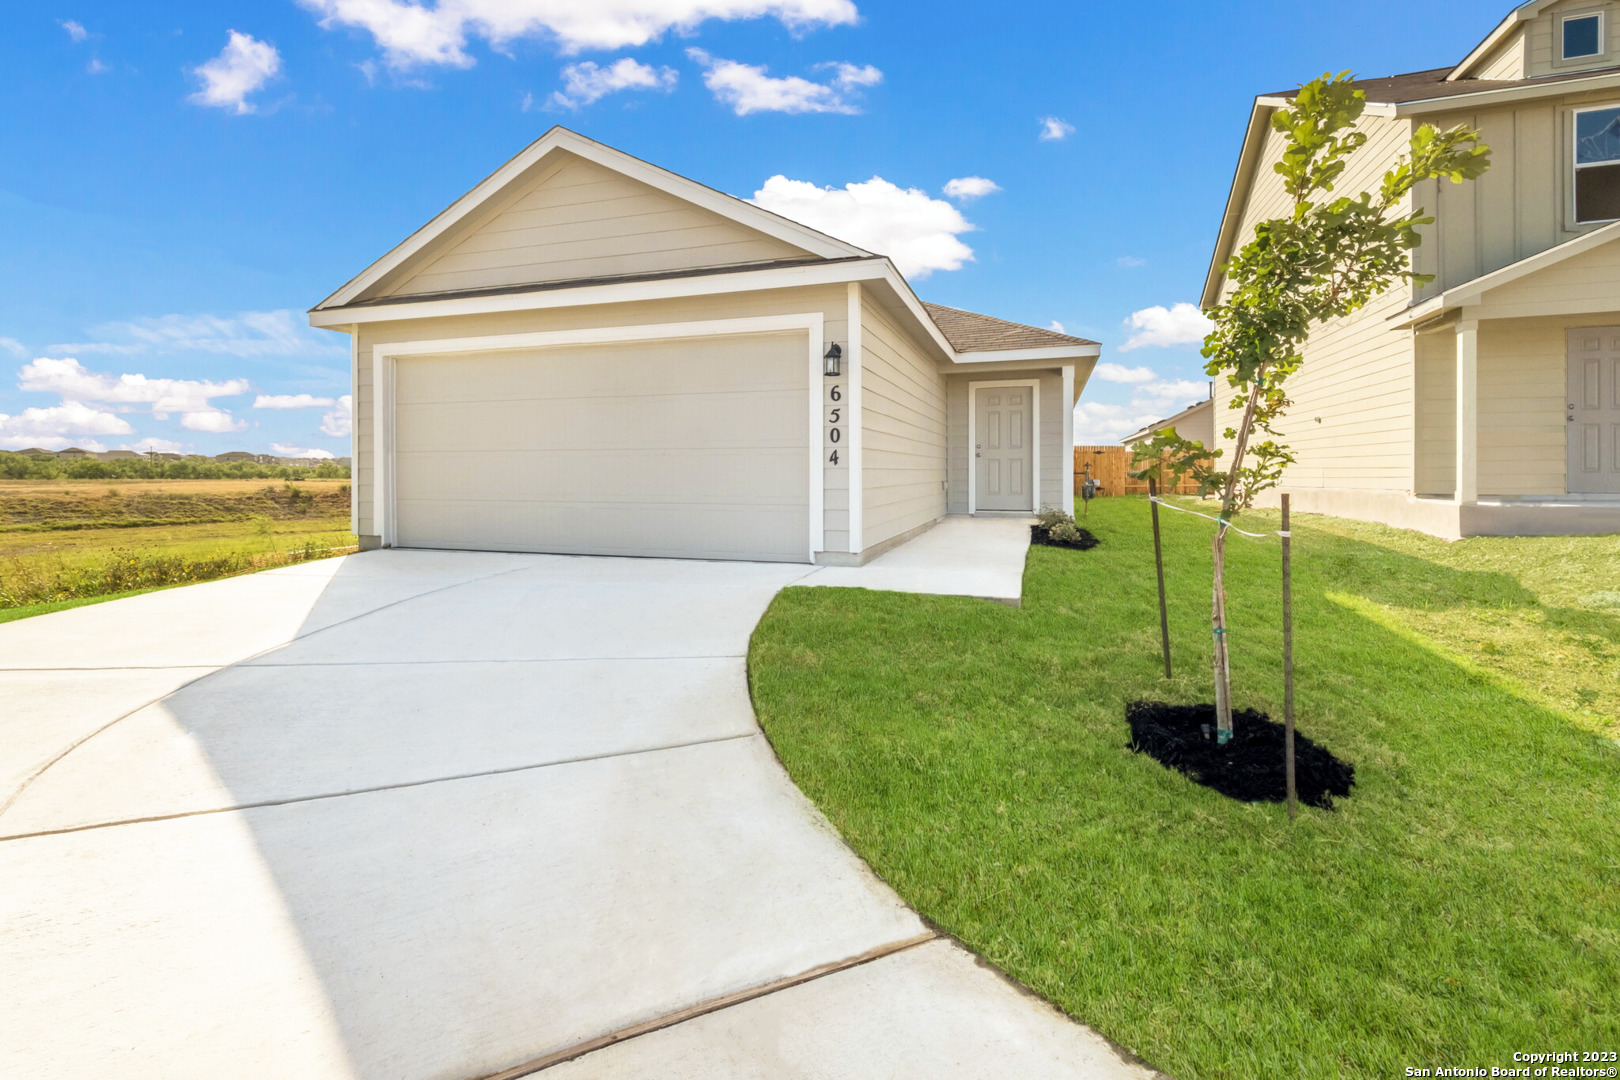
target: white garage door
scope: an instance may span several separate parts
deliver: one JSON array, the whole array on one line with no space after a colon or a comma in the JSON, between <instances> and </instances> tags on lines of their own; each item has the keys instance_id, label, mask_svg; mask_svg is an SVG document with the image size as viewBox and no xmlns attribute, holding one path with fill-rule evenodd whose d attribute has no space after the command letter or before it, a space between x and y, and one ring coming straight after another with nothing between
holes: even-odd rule
<instances>
[{"instance_id":1,"label":"white garage door","mask_svg":"<svg viewBox=\"0 0 1620 1080\"><path fill-rule=\"evenodd\" d=\"M806 337L801 333L726 337L401 358L394 372L396 540L399 546L643 556L808 561L808 404Z\"/></svg>"}]
</instances>

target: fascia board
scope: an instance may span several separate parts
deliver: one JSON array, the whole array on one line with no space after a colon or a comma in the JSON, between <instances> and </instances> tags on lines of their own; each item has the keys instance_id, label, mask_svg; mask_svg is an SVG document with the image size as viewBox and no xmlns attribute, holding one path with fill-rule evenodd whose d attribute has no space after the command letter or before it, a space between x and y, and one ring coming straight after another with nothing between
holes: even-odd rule
<instances>
[{"instance_id":1,"label":"fascia board","mask_svg":"<svg viewBox=\"0 0 1620 1080\"><path fill-rule=\"evenodd\" d=\"M1611 71L1585 78L1560 80L1537 85L1495 89L1403 103L1394 106L1395 116L1417 116L1487 105L1498 105L1620 87L1620 72Z\"/></svg>"}]
</instances>

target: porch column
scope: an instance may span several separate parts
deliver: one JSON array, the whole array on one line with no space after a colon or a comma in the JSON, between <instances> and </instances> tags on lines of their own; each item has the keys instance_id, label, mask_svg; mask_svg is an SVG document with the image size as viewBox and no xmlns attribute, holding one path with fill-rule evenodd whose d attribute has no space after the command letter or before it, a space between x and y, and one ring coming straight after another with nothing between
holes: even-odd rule
<instances>
[{"instance_id":1,"label":"porch column","mask_svg":"<svg viewBox=\"0 0 1620 1080\"><path fill-rule=\"evenodd\" d=\"M1456 324L1456 350L1455 501L1461 504L1473 504L1478 500L1478 341L1479 324L1477 320L1465 320Z\"/></svg>"}]
</instances>

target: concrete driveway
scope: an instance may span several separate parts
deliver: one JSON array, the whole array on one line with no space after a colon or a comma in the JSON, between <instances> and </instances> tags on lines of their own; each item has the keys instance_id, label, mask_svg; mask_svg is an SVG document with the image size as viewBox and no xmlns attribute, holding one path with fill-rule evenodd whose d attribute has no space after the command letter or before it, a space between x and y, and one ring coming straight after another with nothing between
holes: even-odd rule
<instances>
[{"instance_id":1,"label":"concrete driveway","mask_svg":"<svg viewBox=\"0 0 1620 1080\"><path fill-rule=\"evenodd\" d=\"M566 1077L1119 1077L1151 1075L935 935L854 856L784 775L752 717L744 672L748 637L775 591L813 572L808 567L390 550L138 597L0 626L0 1046L0 1075L10 1078L467 1080L552 1069Z\"/></svg>"}]
</instances>

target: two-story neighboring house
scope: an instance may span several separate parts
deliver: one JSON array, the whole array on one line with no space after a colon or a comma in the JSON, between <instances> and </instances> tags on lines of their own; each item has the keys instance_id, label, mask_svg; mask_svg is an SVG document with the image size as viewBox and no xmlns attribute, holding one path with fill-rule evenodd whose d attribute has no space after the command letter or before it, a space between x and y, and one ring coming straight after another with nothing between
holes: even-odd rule
<instances>
[{"instance_id":1,"label":"two-story neighboring house","mask_svg":"<svg viewBox=\"0 0 1620 1080\"><path fill-rule=\"evenodd\" d=\"M1338 187L1346 195L1374 187L1421 124L1474 126L1493 151L1491 171L1472 184L1429 183L1413 196L1435 219L1416 255L1416 269L1436 279L1418 289L1404 283L1350 318L1318 327L1305 350L1305 365L1288 383L1293 405L1281 429L1298 456L1283 482L1299 509L1393 524L1442 536L1564 534L1620 531L1620 1L1534 0L1517 8L1456 66L1360 82L1369 104L1359 126L1368 136ZM1284 140L1268 124L1273 113L1288 104L1291 92L1259 97L1255 103L1201 303L1217 305L1227 284L1220 269L1260 221L1287 211L1281 180L1272 169ZM1217 439L1238 419L1224 385L1218 397Z\"/></svg>"}]
</instances>

